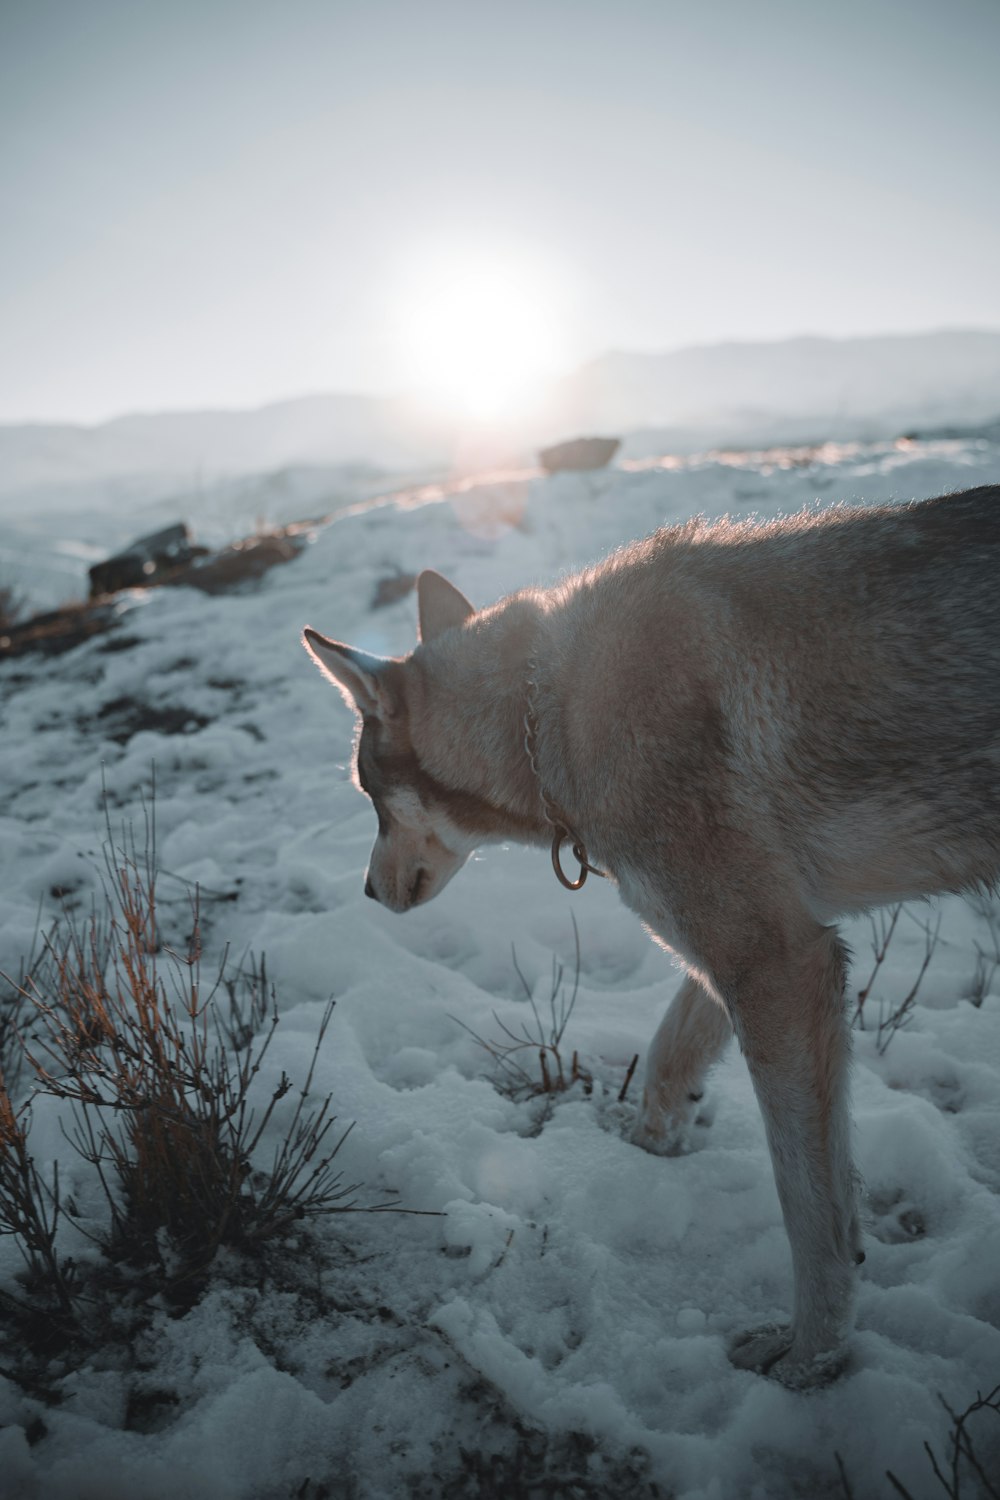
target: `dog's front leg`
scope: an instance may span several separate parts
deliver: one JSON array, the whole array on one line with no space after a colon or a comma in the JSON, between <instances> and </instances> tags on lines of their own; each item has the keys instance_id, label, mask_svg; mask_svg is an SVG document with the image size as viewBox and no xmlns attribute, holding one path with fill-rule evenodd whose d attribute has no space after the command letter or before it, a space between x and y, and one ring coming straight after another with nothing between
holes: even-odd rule
<instances>
[{"instance_id":1,"label":"dog's front leg","mask_svg":"<svg viewBox=\"0 0 1000 1500\"><path fill-rule=\"evenodd\" d=\"M795 1387L817 1384L834 1377L843 1366L851 1323L855 1266L861 1257L854 1180L850 1160L847 1091L848 1034L843 1000L844 968L842 948L833 930L819 929L778 960L763 962L726 994L764 1118L779 1197L792 1252L794 1276L794 1320L790 1327L771 1325L747 1331L735 1340L730 1355L736 1366L766 1372Z\"/></svg>"},{"instance_id":2,"label":"dog's front leg","mask_svg":"<svg viewBox=\"0 0 1000 1500\"><path fill-rule=\"evenodd\" d=\"M732 1035L732 1026L721 1004L693 977L689 975L682 983L652 1041L647 1058L643 1094L632 1137L635 1144L655 1154L672 1155L682 1152L687 1144L690 1126L703 1092L707 1070L717 1060Z\"/></svg>"}]
</instances>

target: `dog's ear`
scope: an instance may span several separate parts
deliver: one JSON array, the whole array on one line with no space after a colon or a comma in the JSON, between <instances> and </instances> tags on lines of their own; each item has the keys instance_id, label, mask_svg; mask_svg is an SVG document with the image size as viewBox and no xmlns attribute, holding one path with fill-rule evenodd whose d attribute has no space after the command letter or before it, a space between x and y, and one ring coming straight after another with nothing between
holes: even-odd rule
<instances>
[{"instance_id":1,"label":"dog's ear","mask_svg":"<svg viewBox=\"0 0 1000 1500\"><path fill-rule=\"evenodd\" d=\"M305 627L302 639L303 644L326 677L337 686L348 704L363 716L367 715L386 716L392 711L381 676L388 659L371 655L324 637L310 627Z\"/></svg>"},{"instance_id":2,"label":"dog's ear","mask_svg":"<svg viewBox=\"0 0 1000 1500\"><path fill-rule=\"evenodd\" d=\"M446 630L463 624L475 613L475 609L462 593L433 569L420 572L417 583L419 630L419 637L422 643L432 640Z\"/></svg>"}]
</instances>

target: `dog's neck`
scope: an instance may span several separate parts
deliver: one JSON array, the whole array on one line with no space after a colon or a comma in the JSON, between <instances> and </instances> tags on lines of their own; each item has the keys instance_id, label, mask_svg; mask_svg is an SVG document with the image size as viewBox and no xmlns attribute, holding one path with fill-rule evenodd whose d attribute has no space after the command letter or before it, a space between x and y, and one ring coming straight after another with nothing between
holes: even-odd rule
<instances>
[{"instance_id":1,"label":"dog's neck","mask_svg":"<svg viewBox=\"0 0 1000 1500\"><path fill-rule=\"evenodd\" d=\"M413 743L427 770L444 783L458 786L508 815L508 824L496 836L532 843L548 843L552 836L542 787L548 785L548 766L558 758L558 717L544 679L545 614L531 595L520 595L477 617L473 628L447 634L421 650L417 657L423 682L411 708ZM525 717L530 705L536 719L532 757L525 746Z\"/></svg>"}]
</instances>

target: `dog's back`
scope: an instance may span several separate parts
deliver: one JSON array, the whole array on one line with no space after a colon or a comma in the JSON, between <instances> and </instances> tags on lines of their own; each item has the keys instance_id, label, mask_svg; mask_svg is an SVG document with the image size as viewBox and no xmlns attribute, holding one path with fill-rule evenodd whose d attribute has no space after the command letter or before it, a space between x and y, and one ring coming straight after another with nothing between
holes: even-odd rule
<instances>
[{"instance_id":1,"label":"dog's back","mask_svg":"<svg viewBox=\"0 0 1000 1500\"><path fill-rule=\"evenodd\" d=\"M794 664L789 680L793 723L784 743L774 806L784 827L803 832L801 809L811 814L801 856L817 906L833 911L995 879L1000 863L1000 491L993 487L916 505L860 514L843 511L801 538L802 577L793 567L756 606L763 637L771 635L767 617L781 612L782 660Z\"/></svg>"},{"instance_id":2,"label":"dog's back","mask_svg":"<svg viewBox=\"0 0 1000 1500\"><path fill-rule=\"evenodd\" d=\"M708 806L731 824L751 824L785 861L794 859L806 902L819 915L995 879L1000 867L1000 487L988 487L909 506L862 510L843 508L763 525L691 526L661 533L569 584L562 620L551 623L563 683L578 681L564 725L573 763L594 789L626 782L606 803L618 821L683 796L700 817ZM630 724L629 743L621 742L621 723ZM668 821L684 820L673 806Z\"/></svg>"}]
</instances>

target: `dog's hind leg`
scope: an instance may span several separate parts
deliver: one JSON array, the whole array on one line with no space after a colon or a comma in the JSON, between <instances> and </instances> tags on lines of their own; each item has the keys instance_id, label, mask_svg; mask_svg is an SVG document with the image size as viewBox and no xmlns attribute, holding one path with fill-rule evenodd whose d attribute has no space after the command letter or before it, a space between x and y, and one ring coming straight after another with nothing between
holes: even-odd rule
<instances>
[{"instance_id":1,"label":"dog's hind leg","mask_svg":"<svg viewBox=\"0 0 1000 1500\"><path fill-rule=\"evenodd\" d=\"M722 1052L732 1034L732 1026L721 1004L691 975L683 981L653 1039L648 1052L642 1098L632 1137L635 1144L656 1154L671 1155L684 1151L689 1130L703 1092L706 1073Z\"/></svg>"},{"instance_id":2,"label":"dog's hind leg","mask_svg":"<svg viewBox=\"0 0 1000 1500\"><path fill-rule=\"evenodd\" d=\"M842 947L832 929L816 929L781 958L756 964L752 974L744 973L728 998L763 1115L785 1225L791 1245L795 1284L793 1324L788 1328L771 1325L741 1334L730 1351L737 1366L769 1373L791 1386L807 1386L832 1378L843 1366L851 1323L855 1266L861 1258L855 1185L850 1161L847 1083L849 1040L844 1005L844 964Z\"/></svg>"}]
</instances>

